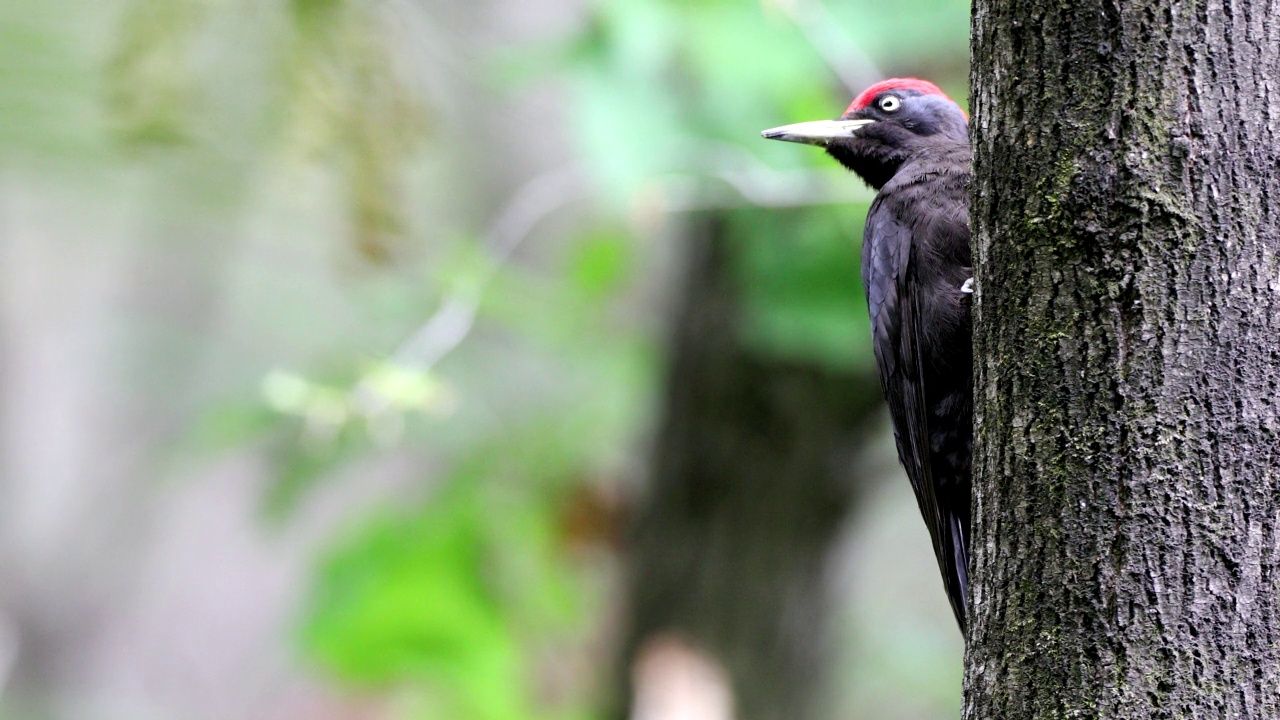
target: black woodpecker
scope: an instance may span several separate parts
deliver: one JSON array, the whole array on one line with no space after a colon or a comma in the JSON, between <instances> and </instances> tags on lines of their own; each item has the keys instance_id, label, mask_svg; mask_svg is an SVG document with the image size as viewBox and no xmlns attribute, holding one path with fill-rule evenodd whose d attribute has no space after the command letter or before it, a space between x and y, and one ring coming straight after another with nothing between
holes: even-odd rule
<instances>
[{"instance_id":1,"label":"black woodpecker","mask_svg":"<svg viewBox=\"0 0 1280 720\"><path fill-rule=\"evenodd\" d=\"M965 628L973 424L971 334L972 267L968 215L970 167L967 114L934 84L916 79L892 79L876 83L857 96L840 119L794 124L763 131L764 138L818 145L878 191L867 216L862 249L862 272L880 377L890 411L899 457L908 475L932 541L952 609L962 632Z\"/></svg>"}]
</instances>

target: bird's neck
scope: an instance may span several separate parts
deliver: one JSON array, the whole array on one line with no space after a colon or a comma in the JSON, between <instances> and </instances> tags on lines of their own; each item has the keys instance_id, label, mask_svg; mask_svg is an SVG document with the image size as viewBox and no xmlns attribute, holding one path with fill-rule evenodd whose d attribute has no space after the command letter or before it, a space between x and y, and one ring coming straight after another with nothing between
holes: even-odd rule
<instances>
[{"instance_id":1,"label":"bird's neck","mask_svg":"<svg viewBox=\"0 0 1280 720\"><path fill-rule=\"evenodd\" d=\"M880 144L862 143L851 146L833 146L829 148L830 154L843 165L857 174L871 187L878 190L892 178L911 155L906 149Z\"/></svg>"}]
</instances>

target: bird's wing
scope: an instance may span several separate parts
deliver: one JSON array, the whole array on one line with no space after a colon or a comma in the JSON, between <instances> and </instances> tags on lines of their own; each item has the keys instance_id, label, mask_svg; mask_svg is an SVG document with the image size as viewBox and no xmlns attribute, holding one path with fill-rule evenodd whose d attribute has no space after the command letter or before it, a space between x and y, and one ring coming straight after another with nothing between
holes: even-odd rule
<instances>
[{"instance_id":1,"label":"bird's wing","mask_svg":"<svg viewBox=\"0 0 1280 720\"><path fill-rule=\"evenodd\" d=\"M889 406L899 457L908 475L930 535L952 608L962 629L965 625L965 599L967 592L967 563L963 524L956 512L947 502L940 502L931 453L930 400L927 396L922 346L927 330L922 319L920 293L930 289L917 282L914 273L919 264L913 253L920 243L913 242L914 229L881 194L870 207L864 239L863 272L872 327L874 347L884 391Z\"/></svg>"}]
</instances>

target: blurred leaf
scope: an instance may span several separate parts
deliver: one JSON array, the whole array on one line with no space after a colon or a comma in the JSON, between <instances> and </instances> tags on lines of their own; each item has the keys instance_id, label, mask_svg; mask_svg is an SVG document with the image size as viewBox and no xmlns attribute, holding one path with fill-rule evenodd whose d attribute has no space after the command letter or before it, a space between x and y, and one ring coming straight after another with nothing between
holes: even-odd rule
<instances>
[{"instance_id":1,"label":"blurred leaf","mask_svg":"<svg viewBox=\"0 0 1280 720\"><path fill-rule=\"evenodd\" d=\"M262 393L269 406L276 411L300 416L306 414L307 408L314 399L315 389L312 383L299 375L278 370L273 370L262 380Z\"/></svg>"},{"instance_id":2,"label":"blurred leaf","mask_svg":"<svg viewBox=\"0 0 1280 720\"><path fill-rule=\"evenodd\" d=\"M531 698L526 662L531 642L544 634L546 626L576 621L581 594L566 558L558 524L559 493L545 493L548 483L561 483L577 452L559 440L545 437L544 425L537 425L526 438L510 438L497 453L487 448L463 463L440 492L418 513L390 512L373 517L338 544L320 569L302 632L303 647L328 668L347 680L382 687L408 682L436 690L452 709L447 716L485 719L543 717Z\"/></svg>"},{"instance_id":3,"label":"blurred leaf","mask_svg":"<svg viewBox=\"0 0 1280 720\"><path fill-rule=\"evenodd\" d=\"M187 139L190 131L189 118L199 83L192 70L190 54L197 45L196 36L210 0L131 0L120 27L120 40L108 66L107 75L107 109L115 132L125 141L147 143L172 143Z\"/></svg>"},{"instance_id":4,"label":"blurred leaf","mask_svg":"<svg viewBox=\"0 0 1280 720\"><path fill-rule=\"evenodd\" d=\"M393 362L380 362L369 366L360 382L366 389L393 410L398 411L422 410L429 411L438 410L448 402L449 391L434 375L420 370L399 365Z\"/></svg>"},{"instance_id":5,"label":"blurred leaf","mask_svg":"<svg viewBox=\"0 0 1280 720\"><path fill-rule=\"evenodd\" d=\"M382 685L403 681L444 681L455 707L455 716L491 720L525 717L518 648L484 572L491 552L476 497L460 487L435 501L427 512L417 518L376 520L336 552L322 569L303 635L304 644L323 664L351 681Z\"/></svg>"},{"instance_id":6,"label":"blurred leaf","mask_svg":"<svg viewBox=\"0 0 1280 720\"><path fill-rule=\"evenodd\" d=\"M405 77L404 69L396 62L392 36L376 4L349 0L293 0L290 7L297 32L285 67L290 90L286 98L285 144L289 151L302 156L331 156L342 160L348 189L350 219L356 251L367 260L380 263L391 258L408 227L403 186L406 160L417 147L427 128L425 103Z\"/></svg>"},{"instance_id":7,"label":"blurred leaf","mask_svg":"<svg viewBox=\"0 0 1280 720\"><path fill-rule=\"evenodd\" d=\"M570 276L577 286L589 296L598 299L617 290L626 277L633 261L629 239L617 233L604 232L587 236L574 247L570 262Z\"/></svg>"}]
</instances>

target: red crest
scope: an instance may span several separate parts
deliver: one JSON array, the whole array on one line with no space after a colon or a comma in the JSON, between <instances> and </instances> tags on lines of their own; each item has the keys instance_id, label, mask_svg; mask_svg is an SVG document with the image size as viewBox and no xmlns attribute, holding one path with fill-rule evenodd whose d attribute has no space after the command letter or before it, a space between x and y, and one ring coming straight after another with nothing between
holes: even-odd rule
<instances>
[{"instance_id":1,"label":"red crest","mask_svg":"<svg viewBox=\"0 0 1280 720\"><path fill-rule=\"evenodd\" d=\"M913 90L925 95L936 95L951 100L939 87L930 82L914 78L895 78L878 82L872 85L859 94L848 107L845 114L867 108L878 94L891 90Z\"/></svg>"}]
</instances>

